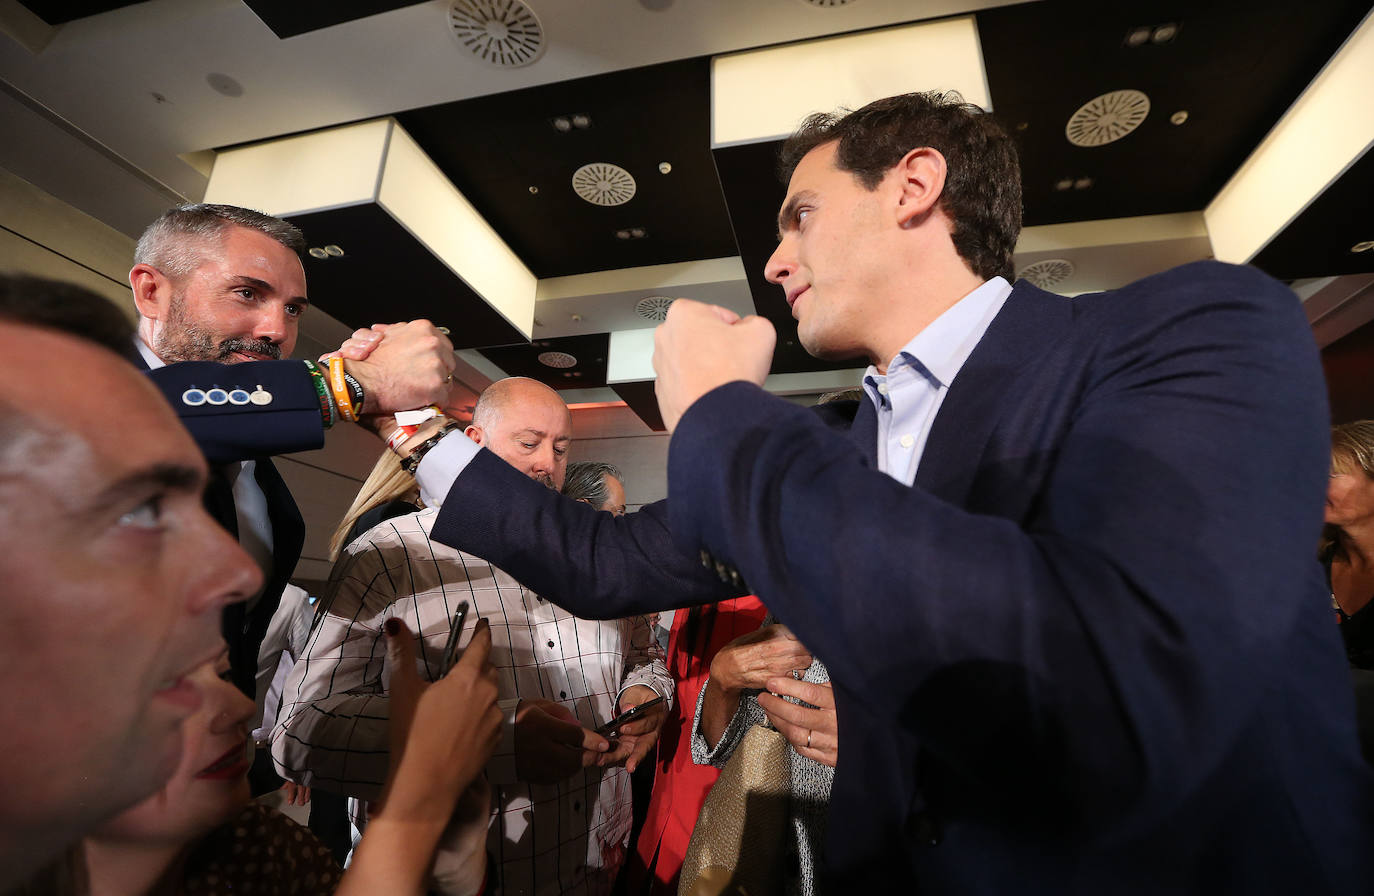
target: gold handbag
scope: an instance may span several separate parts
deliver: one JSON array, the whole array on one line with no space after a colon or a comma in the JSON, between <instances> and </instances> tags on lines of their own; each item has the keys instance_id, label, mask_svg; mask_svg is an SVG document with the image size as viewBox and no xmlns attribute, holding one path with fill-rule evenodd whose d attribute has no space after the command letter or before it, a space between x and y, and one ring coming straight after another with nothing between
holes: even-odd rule
<instances>
[{"instance_id":1,"label":"gold handbag","mask_svg":"<svg viewBox=\"0 0 1374 896\"><path fill-rule=\"evenodd\" d=\"M692 832L679 880L678 896L768 896L782 892L782 853L788 833L790 780L788 740L775 729L760 724L746 732L707 797Z\"/></svg>"}]
</instances>

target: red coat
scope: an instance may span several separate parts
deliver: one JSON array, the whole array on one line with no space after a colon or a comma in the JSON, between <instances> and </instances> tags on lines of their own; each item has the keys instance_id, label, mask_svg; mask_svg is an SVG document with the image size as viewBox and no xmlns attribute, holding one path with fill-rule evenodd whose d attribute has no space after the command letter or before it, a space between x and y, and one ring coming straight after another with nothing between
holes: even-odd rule
<instances>
[{"instance_id":1,"label":"red coat","mask_svg":"<svg viewBox=\"0 0 1374 896\"><path fill-rule=\"evenodd\" d=\"M692 763L690 740L697 700L715 654L729 641L757 629L768 611L755 596L745 596L702 607L694 633L684 632L689 612L685 607L675 612L667 653L667 666L675 681L674 709L665 722L657 746L656 774L646 820L637 844L636 853L627 864L631 894L644 894L648 878L648 892L656 896L676 896L679 874L695 821L710 789L719 774L717 769ZM694 655L693 645L687 642L688 636L699 642L709 627L705 648Z\"/></svg>"}]
</instances>

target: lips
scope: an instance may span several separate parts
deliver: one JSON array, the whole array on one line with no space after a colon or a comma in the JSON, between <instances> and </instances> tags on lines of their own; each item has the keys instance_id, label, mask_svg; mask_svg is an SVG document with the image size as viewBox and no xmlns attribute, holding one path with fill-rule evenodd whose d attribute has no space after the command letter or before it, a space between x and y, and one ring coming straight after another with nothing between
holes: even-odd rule
<instances>
[{"instance_id":1,"label":"lips","mask_svg":"<svg viewBox=\"0 0 1374 896\"><path fill-rule=\"evenodd\" d=\"M789 291L786 296L786 301L795 314L795 306L800 297L809 290L809 286L805 286L793 291Z\"/></svg>"},{"instance_id":2,"label":"lips","mask_svg":"<svg viewBox=\"0 0 1374 896\"><path fill-rule=\"evenodd\" d=\"M245 362L268 360L273 360L269 356L251 352L236 351L232 353L232 356L240 361Z\"/></svg>"},{"instance_id":3,"label":"lips","mask_svg":"<svg viewBox=\"0 0 1374 896\"><path fill-rule=\"evenodd\" d=\"M213 762L205 767L195 777L199 779L218 780L226 780L239 778L246 774L249 768L247 753L248 742L244 740L225 752Z\"/></svg>"}]
</instances>

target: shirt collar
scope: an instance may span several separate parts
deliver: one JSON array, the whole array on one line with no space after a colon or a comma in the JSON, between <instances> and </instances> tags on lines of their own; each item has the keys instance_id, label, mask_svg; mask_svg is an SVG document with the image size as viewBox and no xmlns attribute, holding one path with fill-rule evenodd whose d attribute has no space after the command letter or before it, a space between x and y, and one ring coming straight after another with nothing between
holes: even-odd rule
<instances>
[{"instance_id":1,"label":"shirt collar","mask_svg":"<svg viewBox=\"0 0 1374 896\"><path fill-rule=\"evenodd\" d=\"M164 361L159 358L140 336L136 334L133 338L134 344L143 359L151 371L166 366Z\"/></svg>"},{"instance_id":2,"label":"shirt collar","mask_svg":"<svg viewBox=\"0 0 1374 896\"><path fill-rule=\"evenodd\" d=\"M1006 280L999 276L986 281L948 309L913 337L894 357L887 368L910 366L934 379L937 385L948 388L1005 302L1012 289ZM863 376L865 382L882 378L875 366L870 365Z\"/></svg>"}]
</instances>

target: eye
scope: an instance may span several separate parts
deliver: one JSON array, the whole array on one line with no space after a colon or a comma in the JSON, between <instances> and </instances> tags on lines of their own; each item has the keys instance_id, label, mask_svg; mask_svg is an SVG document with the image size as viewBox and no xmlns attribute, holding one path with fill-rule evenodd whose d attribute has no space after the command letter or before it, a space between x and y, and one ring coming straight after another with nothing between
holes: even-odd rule
<instances>
[{"instance_id":1,"label":"eye","mask_svg":"<svg viewBox=\"0 0 1374 896\"><path fill-rule=\"evenodd\" d=\"M247 301L251 301L256 298L257 294L253 287L241 286L234 289L233 292L242 298Z\"/></svg>"},{"instance_id":2,"label":"eye","mask_svg":"<svg viewBox=\"0 0 1374 896\"><path fill-rule=\"evenodd\" d=\"M148 529L160 528L162 521L162 507L163 499L160 495L149 499L121 515L118 521L118 526Z\"/></svg>"},{"instance_id":3,"label":"eye","mask_svg":"<svg viewBox=\"0 0 1374 896\"><path fill-rule=\"evenodd\" d=\"M232 669L226 659L223 663L222 668L217 669L217 675L219 679L227 683L233 683L233 678Z\"/></svg>"},{"instance_id":4,"label":"eye","mask_svg":"<svg viewBox=\"0 0 1374 896\"><path fill-rule=\"evenodd\" d=\"M794 221L798 227L809 215L813 210L809 207L799 207L794 216Z\"/></svg>"},{"instance_id":5,"label":"eye","mask_svg":"<svg viewBox=\"0 0 1374 896\"><path fill-rule=\"evenodd\" d=\"M566 446L562 447L557 447L557 445L554 449L555 454L560 457L566 454L568 450Z\"/></svg>"},{"instance_id":6,"label":"eye","mask_svg":"<svg viewBox=\"0 0 1374 896\"><path fill-rule=\"evenodd\" d=\"M306 306L294 303L289 303L285 309L288 315L298 318L303 315L306 309Z\"/></svg>"},{"instance_id":7,"label":"eye","mask_svg":"<svg viewBox=\"0 0 1374 896\"><path fill-rule=\"evenodd\" d=\"M520 444L527 450L534 450L536 447L536 443L520 440Z\"/></svg>"}]
</instances>

